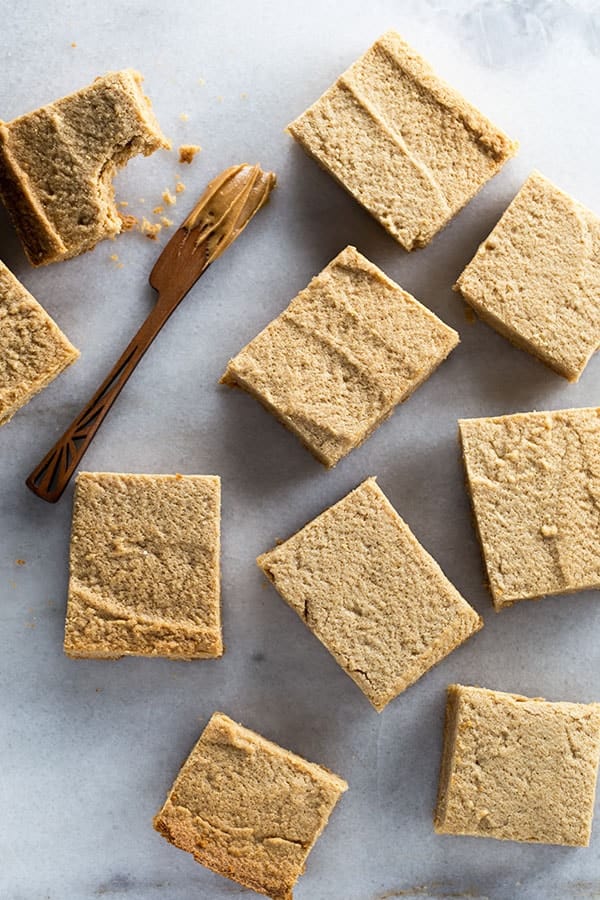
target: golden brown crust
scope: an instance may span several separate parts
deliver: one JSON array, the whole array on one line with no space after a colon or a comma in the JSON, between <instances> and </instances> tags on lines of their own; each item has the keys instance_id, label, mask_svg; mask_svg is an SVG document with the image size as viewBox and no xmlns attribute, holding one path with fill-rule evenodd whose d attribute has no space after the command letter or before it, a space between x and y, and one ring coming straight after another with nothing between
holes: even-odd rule
<instances>
[{"instance_id":1,"label":"golden brown crust","mask_svg":"<svg viewBox=\"0 0 600 900\"><path fill-rule=\"evenodd\" d=\"M600 749L600 705L548 701L474 687L451 685L448 690L445 742L437 807L434 823L437 833L461 834L509 840L581 846L589 844Z\"/></svg>"},{"instance_id":2,"label":"golden brown crust","mask_svg":"<svg viewBox=\"0 0 600 900\"><path fill-rule=\"evenodd\" d=\"M341 794L348 787L344 781L320 766L308 762L232 721L221 713L215 713L182 768L160 812L155 817L153 827L175 846L192 854L197 861L216 872L275 900L291 900L293 886L304 869L306 859Z\"/></svg>"},{"instance_id":3,"label":"golden brown crust","mask_svg":"<svg viewBox=\"0 0 600 900\"><path fill-rule=\"evenodd\" d=\"M213 658L222 655L219 558L220 532L220 480L211 476L120 475L113 473L80 473L76 485L71 543L69 592L64 645L65 652L71 657L116 658L126 655L163 656L179 659Z\"/></svg>"},{"instance_id":4,"label":"golden brown crust","mask_svg":"<svg viewBox=\"0 0 600 900\"><path fill-rule=\"evenodd\" d=\"M351 246L346 248L293 299L285 310L231 360L220 382L245 389L297 436L319 461L330 468L365 440L445 359L459 341L456 333Z\"/></svg>"},{"instance_id":5,"label":"golden brown crust","mask_svg":"<svg viewBox=\"0 0 600 900\"><path fill-rule=\"evenodd\" d=\"M378 711L482 627L482 620L446 578L440 568L419 543L371 477L286 541L259 557L257 563L284 599L325 646Z\"/></svg>"},{"instance_id":6,"label":"golden brown crust","mask_svg":"<svg viewBox=\"0 0 600 900\"><path fill-rule=\"evenodd\" d=\"M455 286L480 317L516 346L529 352L571 382L578 380L590 358L600 344L600 219L535 170L526 181L489 236L483 241L474 257L461 274Z\"/></svg>"},{"instance_id":7,"label":"golden brown crust","mask_svg":"<svg viewBox=\"0 0 600 900\"><path fill-rule=\"evenodd\" d=\"M79 351L72 345L47 313L4 264L0 261L0 425L7 423L17 411L79 357Z\"/></svg>"},{"instance_id":8,"label":"golden brown crust","mask_svg":"<svg viewBox=\"0 0 600 900\"><path fill-rule=\"evenodd\" d=\"M600 408L587 408L524 413L479 419L458 420L466 474L492 596L497 610L523 599L536 599L545 595L567 593L600 587L600 513L597 499L600 494Z\"/></svg>"},{"instance_id":9,"label":"golden brown crust","mask_svg":"<svg viewBox=\"0 0 600 900\"><path fill-rule=\"evenodd\" d=\"M287 127L289 132L314 159L340 183L407 250L426 245L502 166L517 151L517 145L452 88L440 79L426 62L394 31L385 34L361 57L310 107Z\"/></svg>"},{"instance_id":10,"label":"golden brown crust","mask_svg":"<svg viewBox=\"0 0 600 900\"><path fill-rule=\"evenodd\" d=\"M114 201L112 178L117 169L138 153L148 155L160 147L170 146L162 134L141 87L141 76L133 70L123 70L97 79L88 87L7 123L0 123L0 192L32 265L41 265L68 258L90 249L103 238L114 236L121 230L121 222Z\"/></svg>"}]
</instances>

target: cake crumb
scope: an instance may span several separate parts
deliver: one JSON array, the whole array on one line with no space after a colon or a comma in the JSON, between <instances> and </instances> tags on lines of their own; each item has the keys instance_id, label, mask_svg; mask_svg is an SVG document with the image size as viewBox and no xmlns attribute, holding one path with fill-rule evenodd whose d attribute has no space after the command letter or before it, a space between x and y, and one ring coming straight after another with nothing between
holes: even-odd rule
<instances>
[{"instance_id":1,"label":"cake crumb","mask_svg":"<svg viewBox=\"0 0 600 900\"><path fill-rule=\"evenodd\" d=\"M186 188L184 184L179 180L178 179L176 183L175 190L176 194L178 194L184 192Z\"/></svg>"},{"instance_id":2,"label":"cake crumb","mask_svg":"<svg viewBox=\"0 0 600 900\"><path fill-rule=\"evenodd\" d=\"M151 240L156 240L158 235L162 229L162 226L158 223L152 223L144 217L141 224L141 232L147 237Z\"/></svg>"},{"instance_id":3,"label":"cake crumb","mask_svg":"<svg viewBox=\"0 0 600 900\"><path fill-rule=\"evenodd\" d=\"M189 116L187 113L183 112L182 112L179 117L181 121L183 121L185 122L189 120Z\"/></svg>"},{"instance_id":4,"label":"cake crumb","mask_svg":"<svg viewBox=\"0 0 600 900\"><path fill-rule=\"evenodd\" d=\"M129 202L127 201L119 201L118 205L124 208L128 207L129 206Z\"/></svg>"},{"instance_id":5,"label":"cake crumb","mask_svg":"<svg viewBox=\"0 0 600 900\"><path fill-rule=\"evenodd\" d=\"M157 215L158 215L162 214L164 210L163 206L159 205L153 209L153 213Z\"/></svg>"},{"instance_id":6,"label":"cake crumb","mask_svg":"<svg viewBox=\"0 0 600 900\"><path fill-rule=\"evenodd\" d=\"M201 151L201 147L198 145L184 144L179 147L179 162L182 164L191 164L195 156Z\"/></svg>"},{"instance_id":7,"label":"cake crumb","mask_svg":"<svg viewBox=\"0 0 600 900\"><path fill-rule=\"evenodd\" d=\"M203 86L206 84L206 80L203 78L199 78L198 80L198 84L199 86Z\"/></svg>"},{"instance_id":8,"label":"cake crumb","mask_svg":"<svg viewBox=\"0 0 600 900\"><path fill-rule=\"evenodd\" d=\"M145 198L141 197L139 198L139 202L143 204L144 202L145 204Z\"/></svg>"},{"instance_id":9,"label":"cake crumb","mask_svg":"<svg viewBox=\"0 0 600 900\"><path fill-rule=\"evenodd\" d=\"M165 216L162 216L160 220L163 227L168 228L172 226L174 221Z\"/></svg>"},{"instance_id":10,"label":"cake crumb","mask_svg":"<svg viewBox=\"0 0 600 900\"><path fill-rule=\"evenodd\" d=\"M122 224L121 230L124 232L133 230L139 225L137 217L130 215L126 215L119 213Z\"/></svg>"},{"instance_id":11,"label":"cake crumb","mask_svg":"<svg viewBox=\"0 0 600 900\"><path fill-rule=\"evenodd\" d=\"M243 100L247 99L248 95L247 92L243 92L240 94L240 98Z\"/></svg>"},{"instance_id":12,"label":"cake crumb","mask_svg":"<svg viewBox=\"0 0 600 900\"><path fill-rule=\"evenodd\" d=\"M224 99L223 95L218 95L217 98L217 102L222 103Z\"/></svg>"},{"instance_id":13,"label":"cake crumb","mask_svg":"<svg viewBox=\"0 0 600 900\"><path fill-rule=\"evenodd\" d=\"M73 48L77 48L77 43L75 42L71 42L71 47Z\"/></svg>"},{"instance_id":14,"label":"cake crumb","mask_svg":"<svg viewBox=\"0 0 600 900\"><path fill-rule=\"evenodd\" d=\"M27 562L23 559L19 559L21 558L15 560L16 565L20 566L24 566L26 563Z\"/></svg>"},{"instance_id":15,"label":"cake crumb","mask_svg":"<svg viewBox=\"0 0 600 900\"><path fill-rule=\"evenodd\" d=\"M554 524L543 524L540 529L540 531L543 537L546 538L556 537L558 533L558 527Z\"/></svg>"},{"instance_id":16,"label":"cake crumb","mask_svg":"<svg viewBox=\"0 0 600 900\"><path fill-rule=\"evenodd\" d=\"M165 189L162 194L162 198L165 204L170 206L175 205L176 201L176 197L171 193L169 189Z\"/></svg>"}]
</instances>

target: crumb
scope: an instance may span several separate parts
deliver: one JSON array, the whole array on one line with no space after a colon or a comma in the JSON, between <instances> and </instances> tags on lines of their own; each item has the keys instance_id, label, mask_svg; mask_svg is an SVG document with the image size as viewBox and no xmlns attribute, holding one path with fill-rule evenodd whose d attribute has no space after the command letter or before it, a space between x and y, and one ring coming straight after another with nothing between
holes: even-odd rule
<instances>
[{"instance_id":1,"label":"crumb","mask_svg":"<svg viewBox=\"0 0 600 900\"><path fill-rule=\"evenodd\" d=\"M137 227L139 223L138 219L134 216L130 215L126 215L119 213L120 218L122 223L122 231L124 232L133 230Z\"/></svg>"},{"instance_id":2,"label":"crumb","mask_svg":"<svg viewBox=\"0 0 600 900\"><path fill-rule=\"evenodd\" d=\"M100 693L101 693L103 689L101 688L97 688L96 687L95 692Z\"/></svg>"},{"instance_id":3,"label":"crumb","mask_svg":"<svg viewBox=\"0 0 600 900\"><path fill-rule=\"evenodd\" d=\"M199 78L198 81L198 85L203 86L207 83L206 82L204 78Z\"/></svg>"},{"instance_id":4,"label":"crumb","mask_svg":"<svg viewBox=\"0 0 600 900\"><path fill-rule=\"evenodd\" d=\"M172 226L174 221L165 216L162 216L160 220L163 226L163 227L168 228Z\"/></svg>"},{"instance_id":5,"label":"crumb","mask_svg":"<svg viewBox=\"0 0 600 900\"><path fill-rule=\"evenodd\" d=\"M189 120L189 115L186 113L182 112L179 117L181 121L183 121L185 122Z\"/></svg>"},{"instance_id":6,"label":"crumb","mask_svg":"<svg viewBox=\"0 0 600 900\"><path fill-rule=\"evenodd\" d=\"M470 324L474 324L477 318L473 309L469 306L465 305L464 312L466 321Z\"/></svg>"},{"instance_id":7,"label":"crumb","mask_svg":"<svg viewBox=\"0 0 600 900\"><path fill-rule=\"evenodd\" d=\"M71 42L71 46L72 48L76 48L77 47L77 43L75 42Z\"/></svg>"},{"instance_id":8,"label":"crumb","mask_svg":"<svg viewBox=\"0 0 600 900\"><path fill-rule=\"evenodd\" d=\"M179 162L182 164L191 164L196 154L201 151L201 147L198 145L184 144L179 147Z\"/></svg>"},{"instance_id":9,"label":"crumb","mask_svg":"<svg viewBox=\"0 0 600 900\"><path fill-rule=\"evenodd\" d=\"M36 626L36 625L35 621L25 622L25 627L30 629L34 629Z\"/></svg>"},{"instance_id":10,"label":"crumb","mask_svg":"<svg viewBox=\"0 0 600 900\"><path fill-rule=\"evenodd\" d=\"M16 565L20 566L24 566L26 563L27 562L23 559L16 559L15 561Z\"/></svg>"},{"instance_id":11,"label":"crumb","mask_svg":"<svg viewBox=\"0 0 600 900\"><path fill-rule=\"evenodd\" d=\"M16 588L17 586L16 582L13 580L9 580L9 583L12 588Z\"/></svg>"},{"instance_id":12,"label":"crumb","mask_svg":"<svg viewBox=\"0 0 600 900\"><path fill-rule=\"evenodd\" d=\"M166 205L170 206L176 204L176 197L167 189L165 189L162 194L162 198Z\"/></svg>"},{"instance_id":13,"label":"crumb","mask_svg":"<svg viewBox=\"0 0 600 900\"><path fill-rule=\"evenodd\" d=\"M153 211L154 214L159 215L163 213L163 207L159 205L154 208Z\"/></svg>"},{"instance_id":14,"label":"crumb","mask_svg":"<svg viewBox=\"0 0 600 900\"><path fill-rule=\"evenodd\" d=\"M223 95L218 95L217 98L217 102L222 103L224 98L223 99Z\"/></svg>"},{"instance_id":15,"label":"crumb","mask_svg":"<svg viewBox=\"0 0 600 900\"><path fill-rule=\"evenodd\" d=\"M128 201L119 201L119 203L118 205L124 208L129 206L129 205Z\"/></svg>"},{"instance_id":16,"label":"crumb","mask_svg":"<svg viewBox=\"0 0 600 900\"><path fill-rule=\"evenodd\" d=\"M110 260L115 262L119 261L119 258L117 254L113 254L110 256Z\"/></svg>"},{"instance_id":17,"label":"crumb","mask_svg":"<svg viewBox=\"0 0 600 900\"><path fill-rule=\"evenodd\" d=\"M240 98L243 100L247 99L248 95L246 92L242 92L240 95Z\"/></svg>"},{"instance_id":18,"label":"crumb","mask_svg":"<svg viewBox=\"0 0 600 900\"><path fill-rule=\"evenodd\" d=\"M179 180L178 180L175 187L176 194L178 194L184 192L186 188L184 184Z\"/></svg>"},{"instance_id":19,"label":"crumb","mask_svg":"<svg viewBox=\"0 0 600 900\"><path fill-rule=\"evenodd\" d=\"M143 198L139 198L139 202L143 204L144 202L145 204L145 198L141 197Z\"/></svg>"},{"instance_id":20,"label":"crumb","mask_svg":"<svg viewBox=\"0 0 600 900\"><path fill-rule=\"evenodd\" d=\"M141 232L147 237L152 240L156 240L158 235L162 229L161 225L157 223L152 223L143 217L141 225Z\"/></svg>"}]
</instances>

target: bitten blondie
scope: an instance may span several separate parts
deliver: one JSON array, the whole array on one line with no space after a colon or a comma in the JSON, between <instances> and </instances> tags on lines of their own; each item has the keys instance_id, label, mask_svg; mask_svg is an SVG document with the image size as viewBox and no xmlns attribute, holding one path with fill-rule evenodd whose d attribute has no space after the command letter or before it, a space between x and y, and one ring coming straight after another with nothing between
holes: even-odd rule
<instances>
[{"instance_id":1,"label":"bitten blondie","mask_svg":"<svg viewBox=\"0 0 600 900\"><path fill-rule=\"evenodd\" d=\"M141 88L142 77L137 71L128 69L104 75L85 88L7 123L0 122L0 195L6 206L32 265L41 265L69 258L92 248L102 239L115 236L122 230L123 222L114 201L112 180L117 170L137 154L149 155L158 149L171 146L161 132L148 100Z\"/></svg>"}]
</instances>

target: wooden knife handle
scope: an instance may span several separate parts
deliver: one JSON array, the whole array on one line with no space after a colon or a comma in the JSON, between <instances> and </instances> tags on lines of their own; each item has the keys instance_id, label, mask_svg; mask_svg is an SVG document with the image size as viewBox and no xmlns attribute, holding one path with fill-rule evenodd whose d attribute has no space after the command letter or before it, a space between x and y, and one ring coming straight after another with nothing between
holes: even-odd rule
<instances>
[{"instance_id":1,"label":"wooden knife handle","mask_svg":"<svg viewBox=\"0 0 600 900\"><path fill-rule=\"evenodd\" d=\"M159 299L151 313L93 396L26 480L27 486L39 497L51 503L58 501L82 459L94 436L132 373L173 309Z\"/></svg>"}]
</instances>

